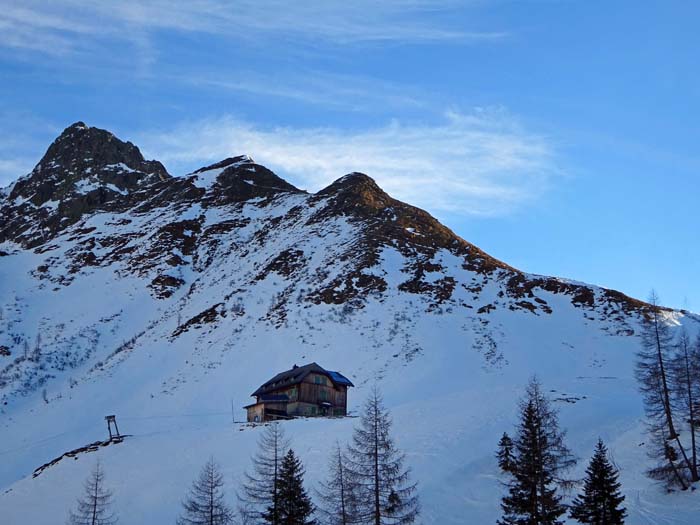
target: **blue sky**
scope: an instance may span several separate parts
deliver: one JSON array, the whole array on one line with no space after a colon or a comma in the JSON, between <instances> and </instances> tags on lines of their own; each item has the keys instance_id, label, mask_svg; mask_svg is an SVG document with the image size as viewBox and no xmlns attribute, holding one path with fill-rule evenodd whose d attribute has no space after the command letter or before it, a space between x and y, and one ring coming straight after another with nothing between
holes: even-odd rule
<instances>
[{"instance_id":1,"label":"blue sky","mask_svg":"<svg viewBox=\"0 0 700 525\"><path fill-rule=\"evenodd\" d=\"M107 129L139 145L147 156L161 160L172 174L182 174L229 155L247 153L300 187L314 192L350 170L365 171L392 195L427 209L459 234L495 256L526 271L572 278L614 288L643 299L654 286L665 304L700 311L700 243L698 239L700 188L700 69L698 65L700 3L690 1L467 0L446 2L414 0L296 2L249 0L50 2L0 0L0 186L31 170L57 132L76 120Z\"/></svg>"}]
</instances>

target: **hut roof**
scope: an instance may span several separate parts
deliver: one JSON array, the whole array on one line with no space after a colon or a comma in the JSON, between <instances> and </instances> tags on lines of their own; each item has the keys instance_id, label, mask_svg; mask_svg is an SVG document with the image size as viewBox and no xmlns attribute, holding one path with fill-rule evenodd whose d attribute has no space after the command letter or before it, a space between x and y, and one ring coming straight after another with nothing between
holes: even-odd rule
<instances>
[{"instance_id":1,"label":"hut roof","mask_svg":"<svg viewBox=\"0 0 700 525\"><path fill-rule=\"evenodd\" d=\"M354 386L350 380L338 372L326 370L315 362L299 367L295 365L292 369L286 371L278 374L259 387L251 396L262 396L271 392L301 383L310 373L316 373L324 375L330 379L334 386L344 385L345 386Z\"/></svg>"}]
</instances>

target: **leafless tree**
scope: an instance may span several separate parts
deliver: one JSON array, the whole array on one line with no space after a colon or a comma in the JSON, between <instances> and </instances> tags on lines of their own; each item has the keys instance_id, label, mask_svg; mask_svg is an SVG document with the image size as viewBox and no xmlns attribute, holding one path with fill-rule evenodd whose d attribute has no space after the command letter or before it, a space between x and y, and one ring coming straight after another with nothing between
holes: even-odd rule
<instances>
[{"instance_id":1,"label":"leafless tree","mask_svg":"<svg viewBox=\"0 0 700 525\"><path fill-rule=\"evenodd\" d=\"M385 407L379 390L375 387L366 402L360 420L360 424L354 430L352 442L348 449L348 471L355 493L359 523L376 525L413 524L419 515L420 506L416 491L416 484L410 481L410 469L404 467L405 456L396 446L391 436L392 421Z\"/></svg>"},{"instance_id":2,"label":"leafless tree","mask_svg":"<svg viewBox=\"0 0 700 525\"><path fill-rule=\"evenodd\" d=\"M339 443L337 443L331 454L329 461L329 470L327 480L322 483L317 493L321 503L317 509L323 523L327 525L350 525L358 522L357 510L356 491L351 482L351 477L346 465L347 461Z\"/></svg>"},{"instance_id":3,"label":"leafless tree","mask_svg":"<svg viewBox=\"0 0 700 525\"><path fill-rule=\"evenodd\" d=\"M690 436L690 456L689 460L690 480L695 482L700 480L698 476L697 431L697 418L698 402L700 398L700 357L698 349L694 348L686 331L682 328L676 344L676 351L672 365L672 390L675 401L674 408L678 412L680 421L688 425L687 429Z\"/></svg>"},{"instance_id":4,"label":"leafless tree","mask_svg":"<svg viewBox=\"0 0 700 525\"><path fill-rule=\"evenodd\" d=\"M656 293L652 291L649 298L649 307L643 318L642 345L637 355L636 375L644 398L644 403L651 445L650 456L658 460L660 465L647 471L650 477L664 481L669 487L677 486L684 490L688 487L688 474L692 471L691 464L676 427L670 375L672 359L673 339L669 326L664 318Z\"/></svg>"},{"instance_id":5,"label":"leafless tree","mask_svg":"<svg viewBox=\"0 0 700 525\"><path fill-rule=\"evenodd\" d=\"M273 525L280 525L279 514L279 477L282 460L289 446L282 427L277 421L266 426L258 442L258 450L252 459L253 465L252 472L246 472L243 485L239 497L239 513L243 519L253 523L269 523Z\"/></svg>"},{"instance_id":6,"label":"leafless tree","mask_svg":"<svg viewBox=\"0 0 700 525\"><path fill-rule=\"evenodd\" d=\"M183 512L177 521L177 525L228 525L233 523L234 514L230 506L226 504L223 492L224 480L218 466L211 457L202 469L197 480L193 483L189 493L183 504Z\"/></svg>"},{"instance_id":7,"label":"leafless tree","mask_svg":"<svg viewBox=\"0 0 700 525\"><path fill-rule=\"evenodd\" d=\"M70 525L112 525L117 523L117 519L111 508L112 504L112 492L106 489L104 485L105 481L104 472L99 461L95 465L89 477L84 484L84 495L78 499L75 511L71 511L67 523Z\"/></svg>"}]
</instances>

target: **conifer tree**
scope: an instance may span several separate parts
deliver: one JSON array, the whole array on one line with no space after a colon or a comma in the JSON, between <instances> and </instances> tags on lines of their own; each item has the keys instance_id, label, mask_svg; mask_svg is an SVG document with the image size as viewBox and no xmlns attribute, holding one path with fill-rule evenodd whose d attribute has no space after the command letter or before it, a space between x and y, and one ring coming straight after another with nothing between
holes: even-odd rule
<instances>
[{"instance_id":1,"label":"conifer tree","mask_svg":"<svg viewBox=\"0 0 700 525\"><path fill-rule=\"evenodd\" d=\"M664 481L668 487L677 486L685 491L694 469L683 445L676 427L676 416L672 397L671 370L673 338L668 325L663 318L661 309L658 304L658 297L653 290L649 299L650 307L643 318L642 347L637 356L636 376L643 396L651 447L649 453L651 457L656 458L659 462L658 466L647 471L650 477Z\"/></svg>"},{"instance_id":2,"label":"conifer tree","mask_svg":"<svg viewBox=\"0 0 700 525\"><path fill-rule=\"evenodd\" d=\"M499 468L506 473L512 473L515 467L514 462L513 449L514 445L512 440L508 434L505 431L498 443L498 448L496 456L497 456Z\"/></svg>"},{"instance_id":3,"label":"conifer tree","mask_svg":"<svg viewBox=\"0 0 700 525\"><path fill-rule=\"evenodd\" d=\"M239 510L242 520L251 523L269 523L273 525L279 525L278 498L278 486L281 463L289 445L281 425L276 422L266 426L258 442L258 450L252 459L253 468L251 473L246 472L239 500Z\"/></svg>"},{"instance_id":4,"label":"conifer tree","mask_svg":"<svg viewBox=\"0 0 700 525\"><path fill-rule=\"evenodd\" d=\"M84 493L83 497L78 499L75 511L70 511L69 517L67 521L68 525L114 525L118 521L115 514L111 511L112 501L112 495L111 491L107 490L104 485L105 481L104 472L99 460L95 465L89 477L84 484Z\"/></svg>"},{"instance_id":5,"label":"conifer tree","mask_svg":"<svg viewBox=\"0 0 700 525\"><path fill-rule=\"evenodd\" d=\"M586 471L583 493L577 496L573 501L570 512L570 517L583 524L598 525L623 525L627 510L621 505L625 498L620 492L621 485L618 480L619 475L608 459L607 449L600 439Z\"/></svg>"},{"instance_id":6,"label":"conifer tree","mask_svg":"<svg viewBox=\"0 0 700 525\"><path fill-rule=\"evenodd\" d=\"M419 513L419 502L416 494L416 484L410 482L410 470L403 466L405 457L396 447L390 434L391 428L391 420L376 386L365 403L359 426L355 427L351 444L348 448L348 468L355 492L358 522L363 524L380 525L407 524L414 523Z\"/></svg>"},{"instance_id":7,"label":"conifer tree","mask_svg":"<svg viewBox=\"0 0 700 525\"><path fill-rule=\"evenodd\" d=\"M322 518L323 523L327 525L349 525L357 522L356 502L354 495L355 491L346 464L346 460L339 444L337 442L329 461L329 471L327 479L317 491L321 504L317 509Z\"/></svg>"},{"instance_id":8,"label":"conifer tree","mask_svg":"<svg viewBox=\"0 0 700 525\"><path fill-rule=\"evenodd\" d=\"M225 502L222 488L224 484L223 477L215 461L211 457L201 470L198 478L193 484L189 494L183 504L183 512L177 521L177 525L230 525L233 521L233 511Z\"/></svg>"},{"instance_id":9,"label":"conifer tree","mask_svg":"<svg viewBox=\"0 0 700 525\"><path fill-rule=\"evenodd\" d=\"M276 513L279 525L315 525L316 521L312 519L314 507L303 485L304 470L302 464L290 448L281 462L279 474L277 504L269 506L264 517L271 524L273 515Z\"/></svg>"},{"instance_id":10,"label":"conifer tree","mask_svg":"<svg viewBox=\"0 0 700 525\"><path fill-rule=\"evenodd\" d=\"M698 419L697 412L700 398L700 354L693 346L687 333L684 328L682 328L675 346L676 350L672 362L671 371L673 396L675 401L674 407L680 416L680 421L689 423L687 430L690 437L689 476L692 482L700 481L698 469L697 432Z\"/></svg>"},{"instance_id":11,"label":"conifer tree","mask_svg":"<svg viewBox=\"0 0 700 525\"><path fill-rule=\"evenodd\" d=\"M557 491L558 487L568 482L562 476L564 472L573 466L575 460L564 443L565 433L559 430L557 414L543 393L537 380L533 379L528 386L525 396L520 405L520 421L514 441L514 457L511 480L508 484L508 493L502 500L503 515L498 524L505 525L557 525L563 523L560 519L566 510Z\"/></svg>"}]
</instances>

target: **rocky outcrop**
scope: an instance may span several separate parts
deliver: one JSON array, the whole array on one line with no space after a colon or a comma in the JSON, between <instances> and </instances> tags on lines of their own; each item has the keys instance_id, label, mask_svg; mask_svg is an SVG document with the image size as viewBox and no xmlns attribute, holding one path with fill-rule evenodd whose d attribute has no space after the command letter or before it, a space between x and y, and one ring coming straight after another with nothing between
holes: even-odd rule
<instances>
[{"instance_id":1,"label":"rocky outcrop","mask_svg":"<svg viewBox=\"0 0 700 525\"><path fill-rule=\"evenodd\" d=\"M309 258L296 246L270 245L284 230L304 232L304 236L324 235L324 225L343 220L353 225L353 238L342 242L334 251L336 272L317 267L315 280L305 294L306 301L362 306L369 295L382 295L389 289L386 280L372 269L380 266L383 250L395 249L404 257L403 279L397 290L430 298L433 307L451 302L457 290L466 290L476 301L487 282L499 282L502 306L535 314L550 314L552 309L542 295L552 293L570 296L573 305L593 309L603 304L607 312L643 310L647 305L612 291L597 295L591 287L553 278L528 275L492 257L454 233L428 213L391 197L370 177L362 173L349 173L315 194L307 194L246 155L231 157L197 170L186 177L171 177L160 162L145 160L136 145L122 141L109 132L78 122L67 128L50 147L32 172L4 191L0 199L0 243L7 240L41 251L51 251L50 241L92 213L107 211L121 214L107 233L77 226L72 231L67 274L55 277L51 271L51 260L35 272L38 278L68 286L82 269L126 262L131 273L148 278L148 287L158 299L167 299L188 284L180 275L180 266L206 270L224 244L230 243L226 256L245 257L253 250L272 250L272 254L251 279L260 281L273 274L290 282L311 271ZM135 216L162 212L163 217L143 231L120 232L119 225L128 226ZM260 216L245 245L226 239L251 225L251 219L242 211L245 204L254 206ZM460 282L439 259L446 253L460 261L461 268L474 276L470 282ZM287 198L298 199L283 215L265 211ZM179 213L194 206L199 215L183 219ZM219 208L216 222L206 220L206 211ZM497 307L489 302L489 309L480 304L479 312L486 313Z\"/></svg>"},{"instance_id":2,"label":"rocky outcrop","mask_svg":"<svg viewBox=\"0 0 700 525\"><path fill-rule=\"evenodd\" d=\"M272 198L281 193L303 193L302 191L278 176L265 167L255 163L251 158L246 155L229 158L209 166L198 169L193 173L202 179L208 173L215 176L211 192L203 202L207 205L220 205L239 202L257 198Z\"/></svg>"},{"instance_id":3,"label":"rocky outcrop","mask_svg":"<svg viewBox=\"0 0 700 525\"><path fill-rule=\"evenodd\" d=\"M172 179L160 162L145 160L138 148L130 142L121 141L108 131L87 126L80 121L65 129L51 145L31 173L19 179L11 186L7 195L0 205L0 215L4 219L0 224L0 241L11 240L29 247L35 247L51 239L59 232L78 221L84 214L101 210L125 210L138 204L137 196L141 191L154 185L166 183Z\"/></svg>"}]
</instances>

